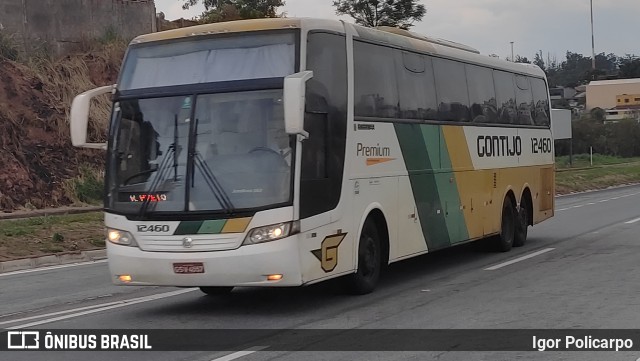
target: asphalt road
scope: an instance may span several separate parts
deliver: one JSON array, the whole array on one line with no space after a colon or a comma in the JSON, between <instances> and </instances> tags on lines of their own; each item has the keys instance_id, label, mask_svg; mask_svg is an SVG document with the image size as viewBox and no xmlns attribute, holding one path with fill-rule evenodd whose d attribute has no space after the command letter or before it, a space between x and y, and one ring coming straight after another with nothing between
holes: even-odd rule
<instances>
[{"instance_id":1,"label":"asphalt road","mask_svg":"<svg viewBox=\"0 0 640 361\"><path fill-rule=\"evenodd\" d=\"M110 285L105 262L69 267L0 275L0 327L18 329L135 328L172 329L226 328L241 329L350 329L354 328L417 329L575 329L640 328L640 272L640 185L557 198L556 217L531 229L528 243L507 253L494 253L475 243L427 255L392 265L374 294L356 297L339 294L332 283L296 289L239 289L228 298L218 299L204 296L196 289L117 287ZM249 350L241 353L233 352L13 352L0 355L0 360L178 360L229 361L235 359L245 361L270 360L453 360L637 360L640 352L599 353L589 352L307 352Z\"/></svg>"}]
</instances>

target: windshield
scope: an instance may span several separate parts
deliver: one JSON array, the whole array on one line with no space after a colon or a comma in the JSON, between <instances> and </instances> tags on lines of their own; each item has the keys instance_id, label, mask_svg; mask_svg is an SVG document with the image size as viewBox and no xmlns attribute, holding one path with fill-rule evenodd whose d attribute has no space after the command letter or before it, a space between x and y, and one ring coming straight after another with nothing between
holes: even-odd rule
<instances>
[{"instance_id":1,"label":"windshield","mask_svg":"<svg viewBox=\"0 0 640 361\"><path fill-rule=\"evenodd\" d=\"M261 208L290 202L291 196L292 152L289 135L285 134L282 98L282 90L253 91L144 99L123 100L115 104L115 128L110 164L108 202L109 208L123 213L143 215L154 212L220 212L231 213L241 210Z\"/></svg>"},{"instance_id":2,"label":"windshield","mask_svg":"<svg viewBox=\"0 0 640 361\"><path fill-rule=\"evenodd\" d=\"M243 35L234 34L226 37L217 37L206 39L175 41L156 44L154 43L133 47L128 51L118 89L123 90L206 83L265 78L275 78L284 77L295 72L295 33L290 31L283 32Z\"/></svg>"}]
</instances>

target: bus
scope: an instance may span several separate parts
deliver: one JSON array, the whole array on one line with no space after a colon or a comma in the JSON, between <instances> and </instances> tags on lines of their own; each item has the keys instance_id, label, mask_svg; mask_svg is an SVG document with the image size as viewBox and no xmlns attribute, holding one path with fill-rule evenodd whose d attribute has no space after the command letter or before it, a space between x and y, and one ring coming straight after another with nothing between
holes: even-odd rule
<instances>
[{"instance_id":1,"label":"bus","mask_svg":"<svg viewBox=\"0 0 640 361\"><path fill-rule=\"evenodd\" d=\"M76 96L70 114L71 136L74 146L107 149L104 206L109 271L115 284L198 287L208 295L224 295L236 287L282 287L307 285L340 277L351 293L362 294L374 291L382 270L390 263L472 241L491 237L499 252L525 244L528 228L554 216L554 163L548 88L544 72L536 66L509 62L482 55L472 47L393 28L368 28L337 20L278 18L209 24L139 36L132 41L126 53L117 85L104 86ZM107 144L88 143L86 132L91 98L110 94L113 105Z\"/></svg>"}]
</instances>

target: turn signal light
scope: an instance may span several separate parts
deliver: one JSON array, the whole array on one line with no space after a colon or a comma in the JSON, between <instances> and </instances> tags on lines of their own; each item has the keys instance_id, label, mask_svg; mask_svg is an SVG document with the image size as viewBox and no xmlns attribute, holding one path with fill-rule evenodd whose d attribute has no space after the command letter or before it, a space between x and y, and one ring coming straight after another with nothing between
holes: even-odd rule
<instances>
[{"instance_id":1,"label":"turn signal light","mask_svg":"<svg viewBox=\"0 0 640 361\"><path fill-rule=\"evenodd\" d=\"M132 281L132 279L131 275L120 275L119 277L118 275L118 280L124 283L128 283Z\"/></svg>"},{"instance_id":2,"label":"turn signal light","mask_svg":"<svg viewBox=\"0 0 640 361\"><path fill-rule=\"evenodd\" d=\"M274 274L272 275L268 275L267 278L268 281L278 281L282 279L283 277L283 275L281 274Z\"/></svg>"}]
</instances>

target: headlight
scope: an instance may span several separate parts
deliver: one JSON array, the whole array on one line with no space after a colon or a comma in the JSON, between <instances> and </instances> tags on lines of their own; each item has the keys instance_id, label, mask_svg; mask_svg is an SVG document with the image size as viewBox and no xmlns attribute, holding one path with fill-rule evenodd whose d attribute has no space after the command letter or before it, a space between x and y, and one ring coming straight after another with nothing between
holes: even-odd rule
<instances>
[{"instance_id":1,"label":"headlight","mask_svg":"<svg viewBox=\"0 0 640 361\"><path fill-rule=\"evenodd\" d=\"M109 228L107 231L107 238L110 242L114 244L128 246L137 247L137 244L133 236L128 232Z\"/></svg>"},{"instance_id":2,"label":"headlight","mask_svg":"<svg viewBox=\"0 0 640 361\"><path fill-rule=\"evenodd\" d=\"M255 228L248 233L242 245L248 245L274 241L280 239L285 238L291 235L298 233L299 229L298 222L287 222L273 225Z\"/></svg>"}]
</instances>

